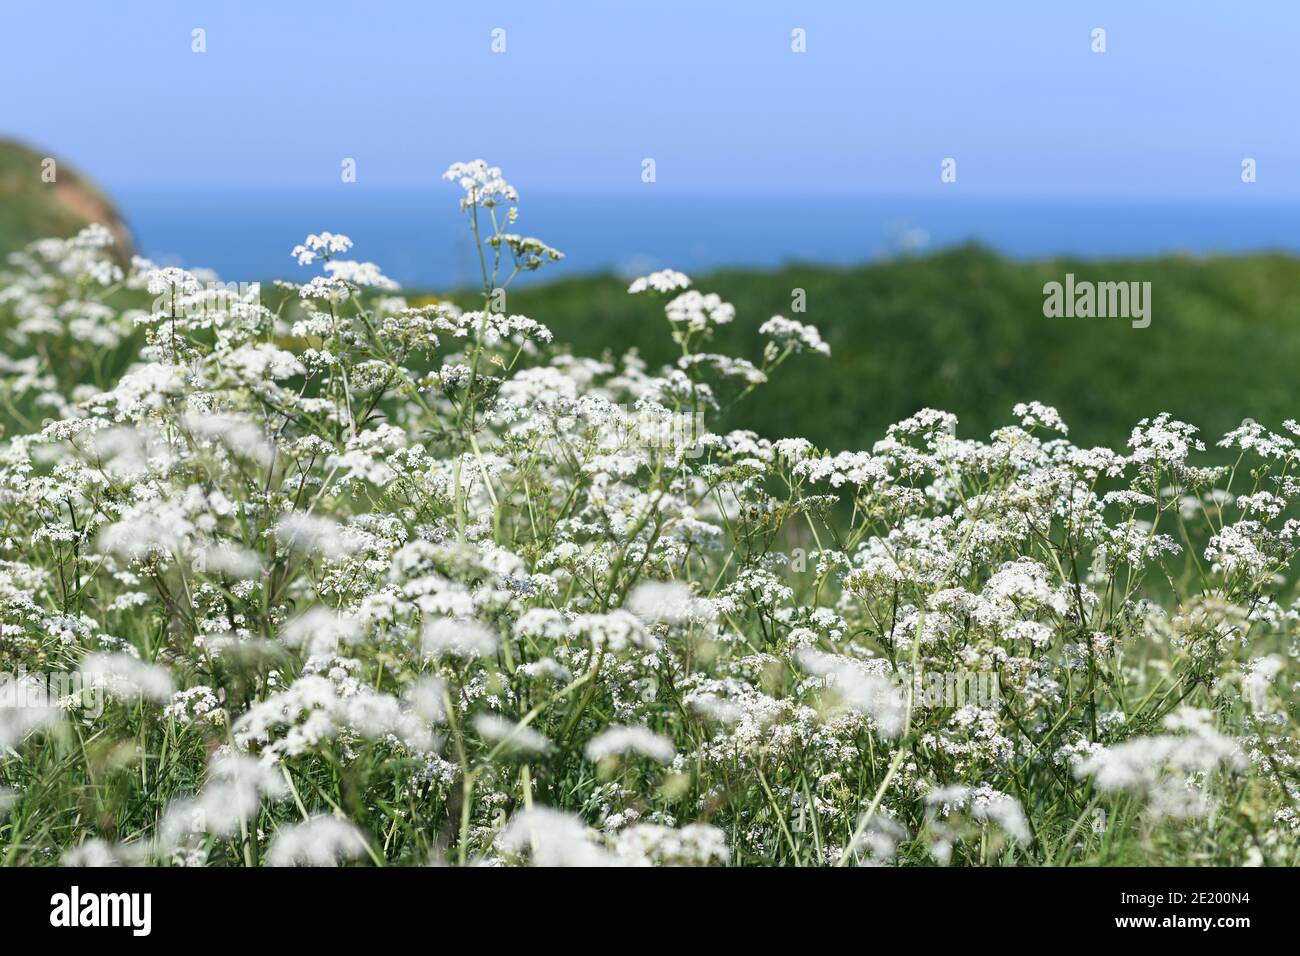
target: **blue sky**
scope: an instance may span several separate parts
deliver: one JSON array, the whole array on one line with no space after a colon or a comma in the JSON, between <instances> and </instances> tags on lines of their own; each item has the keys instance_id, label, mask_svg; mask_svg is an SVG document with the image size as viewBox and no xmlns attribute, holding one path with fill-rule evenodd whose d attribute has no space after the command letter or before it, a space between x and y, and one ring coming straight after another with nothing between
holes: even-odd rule
<instances>
[{"instance_id":1,"label":"blue sky","mask_svg":"<svg viewBox=\"0 0 1300 956\"><path fill-rule=\"evenodd\" d=\"M333 187L344 156L356 159L359 183L376 189L430 187L450 161L481 157L501 166L521 190L620 193L640 188L641 160L655 158L658 181L679 192L926 195L938 191L941 159L957 158L959 192L972 196L1193 198L1241 195L1241 158L1258 159L1257 197L1300 199L1300 129L1294 99L1300 77L1300 4L1285 2L941 2L709 2L451 4L439 2L113 2L47 0L8 6L0 39L0 134L15 135L79 165L113 190L176 186L252 190ZM807 54L792 54L790 34L796 26L807 32ZM1107 29L1107 53L1090 52L1092 28ZM207 53L191 53L191 29L206 30ZM506 30L506 53L491 53L491 30Z\"/></svg>"}]
</instances>

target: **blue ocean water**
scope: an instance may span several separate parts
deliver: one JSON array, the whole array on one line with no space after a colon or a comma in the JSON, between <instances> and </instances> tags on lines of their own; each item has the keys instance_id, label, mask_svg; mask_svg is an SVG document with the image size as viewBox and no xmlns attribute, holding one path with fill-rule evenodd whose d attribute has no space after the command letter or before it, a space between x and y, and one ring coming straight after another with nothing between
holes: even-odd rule
<instances>
[{"instance_id":1,"label":"blue ocean water","mask_svg":"<svg viewBox=\"0 0 1300 956\"><path fill-rule=\"evenodd\" d=\"M1300 254L1300 204L1226 199L1199 203L923 197L912 198L728 196L655 193L650 195L528 195L522 200L520 220L510 230L537 237L566 253L566 260L541 272L541 279L608 271L630 276L666 266L694 273L720 267L774 267L789 262L850 264L976 240L1012 257L1026 259L1067 255L1091 258L1143 256L1169 253L1199 255L1277 250ZM315 272L296 265L288 252L309 233L327 230L348 234L356 243L349 257L379 264L386 274L406 287L443 288L478 283L478 266L453 189L399 192L344 188L317 193L121 190L117 196L144 254L161 263L214 268L225 281L265 281L276 278L303 279Z\"/></svg>"}]
</instances>

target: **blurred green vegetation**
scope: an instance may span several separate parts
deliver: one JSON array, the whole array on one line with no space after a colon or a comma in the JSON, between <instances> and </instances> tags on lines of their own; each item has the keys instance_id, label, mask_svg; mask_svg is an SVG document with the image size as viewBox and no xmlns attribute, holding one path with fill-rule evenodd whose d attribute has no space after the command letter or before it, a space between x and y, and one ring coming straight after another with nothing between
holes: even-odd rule
<instances>
[{"instance_id":1,"label":"blurred green vegetation","mask_svg":"<svg viewBox=\"0 0 1300 956\"><path fill-rule=\"evenodd\" d=\"M1009 421L1014 403L1036 399L1060 409L1075 444L1122 446L1135 422L1164 410L1201 428L1209 445L1247 416L1275 429L1300 411L1294 380L1300 364L1300 259L1278 254L1235 257L1014 261L974 245L852 268L794 266L771 272L729 270L695 278L697 289L717 292L737 307L737 321L719 331L714 350L758 361L763 346L757 327L774 313L817 325L832 348L832 358L796 354L762 387L726 415L726 427L751 427L769 437L802 435L831 450L869 448L888 425L928 406L953 411L962 421L959 434L976 438ZM577 354L596 356L636 348L653 367L676 358L659 300L626 294L626 281L599 275L512 290L507 308L546 323ZM1068 271L1078 280L1151 282L1151 325L1139 330L1122 318L1046 318L1042 312L1044 283L1063 280ZM806 314L790 310L795 288L806 292Z\"/></svg>"}]
</instances>

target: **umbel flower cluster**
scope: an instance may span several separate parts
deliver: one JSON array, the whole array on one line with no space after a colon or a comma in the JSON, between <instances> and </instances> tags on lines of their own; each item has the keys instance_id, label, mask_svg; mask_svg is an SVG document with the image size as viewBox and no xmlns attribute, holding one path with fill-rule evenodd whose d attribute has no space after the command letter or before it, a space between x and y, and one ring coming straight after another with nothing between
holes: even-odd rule
<instances>
[{"instance_id":1,"label":"umbel flower cluster","mask_svg":"<svg viewBox=\"0 0 1300 956\"><path fill-rule=\"evenodd\" d=\"M483 268L481 301L408 301L374 263L349 259L350 239L322 231L291 251L304 281L232 290L203 273L116 261L105 229L37 243L10 259L0 297L0 859L14 864L959 865L1172 862L1296 864L1300 761L1294 705L1298 624L1291 570L1300 535L1290 504L1300 491L1295 421L1279 435L1249 421L1208 451L1192 426L1163 415L1139 421L1124 450L1074 447L1054 409L1028 402L985 441L959 437L955 417L929 409L893 426L868 450L819 449L806 440L709 427L788 360L834 363L816 327L776 315L759 327L767 346L750 360L709 351L716 325L751 320L670 269L634 281L629 293L658 300L680 358L654 369L633 354L600 362L557 347L546 325L502 307L512 279L561 258L542 241L514 233L518 196L499 170L474 161L449 169Z\"/></svg>"}]
</instances>

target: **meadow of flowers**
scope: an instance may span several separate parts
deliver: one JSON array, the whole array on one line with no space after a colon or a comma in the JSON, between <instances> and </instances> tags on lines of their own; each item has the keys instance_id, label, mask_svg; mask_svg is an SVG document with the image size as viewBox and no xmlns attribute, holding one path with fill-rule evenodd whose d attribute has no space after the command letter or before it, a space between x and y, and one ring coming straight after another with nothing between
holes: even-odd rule
<instances>
[{"instance_id":1,"label":"meadow of flowers","mask_svg":"<svg viewBox=\"0 0 1300 956\"><path fill-rule=\"evenodd\" d=\"M1249 421L1217 442L1235 465L1209 468L1197 429L1163 414L1139 420L1125 449L1074 447L1056 410L1029 401L985 441L961 436L954 416L926 409L888 429L869 450L818 449L802 438L711 432L709 423L791 362L835 363L816 327L778 315L762 321L765 350L749 359L709 351L715 327L752 318L668 269L632 282L628 293L660 299L678 361L651 369L634 354L598 361L560 347L540 320L509 312L511 280L561 257L540 240L516 234L517 195L498 170L476 161L449 169L483 270L479 301L410 303L374 263L350 259L350 239L323 231L291 250L304 281L271 289L215 287L208 274L116 261L105 229L37 243L9 260L0 289L0 860L12 864L946 865L1159 863L1296 864L1300 758L1294 702L1300 630L1291 566L1300 542L1297 422L1277 434Z\"/></svg>"}]
</instances>

